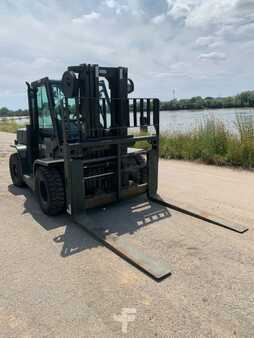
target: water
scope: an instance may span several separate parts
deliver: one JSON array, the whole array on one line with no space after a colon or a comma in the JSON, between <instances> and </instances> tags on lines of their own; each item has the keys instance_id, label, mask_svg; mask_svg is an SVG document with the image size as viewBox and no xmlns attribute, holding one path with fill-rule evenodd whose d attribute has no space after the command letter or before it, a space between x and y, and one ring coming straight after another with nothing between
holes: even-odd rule
<instances>
[{"instance_id":1,"label":"water","mask_svg":"<svg viewBox=\"0 0 254 338\"><path fill-rule=\"evenodd\" d=\"M161 111L160 116L160 130L164 132L170 131L171 132L177 131L178 132L189 131L196 127L201 122L209 117L214 117L224 122L226 126L230 131L234 132L236 131L235 124L236 119L236 115L254 116L254 108L230 108L226 109L212 109L192 111L190 110L166 111Z\"/></svg>"},{"instance_id":2,"label":"water","mask_svg":"<svg viewBox=\"0 0 254 338\"><path fill-rule=\"evenodd\" d=\"M160 111L160 130L164 132L185 131L189 131L196 127L200 122L209 117L214 117L224 122L228 129L232 131L232 132L236 131L234 124L236 120L236 115L250 115L254 117L254 108L231 108L227 109L212 109L192 111L190 110L166 111ZM29 121L27 117L11 117L10 119L14 119L17 123L21 124L25 124Z\"/></svg>"},{"instance_id":3,"label":"water","mask_svg":"<svg viewBox=\"0 0 254 338\"><path fill-rule=\"evenodd\" d=\"M4 121L6 120L10 121L14 121L19 124L21 125L28 124L29 122L29 117L25 116L10 116L8 117L0 117L0 121Z\"/></svg>"}]
</instances>

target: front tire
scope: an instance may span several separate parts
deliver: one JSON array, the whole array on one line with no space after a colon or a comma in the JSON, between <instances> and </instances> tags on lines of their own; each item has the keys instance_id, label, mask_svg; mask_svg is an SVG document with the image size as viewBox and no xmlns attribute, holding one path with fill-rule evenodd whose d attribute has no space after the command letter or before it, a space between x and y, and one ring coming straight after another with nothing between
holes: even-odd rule
<instances>
[{"instance_id":1,"label":"front tire","mask_svg":"<svg viewBox=\"0 0 254 338\"><path fill-rule=\"evenodd\" d=\"M65 203L65 193L64 188L63 179L59 171L55 168L39 167L36 172L35 179L35 188L38 198L40 206L43 212L48 215L56 215L61 213L64 211Z\"/></svg>"},{"instance_id":2,"label":"front tire","mask_svg":"<svg viewBox=\"0 0 254 338\"><path fill-rule=\"evenodd\" d=\"M14 185L18 187L23 187L25 184L23 180L22 165L21 159L17 153L12 153L9 159L9 169L11 178Z\"/></svg>"}]
</instances>

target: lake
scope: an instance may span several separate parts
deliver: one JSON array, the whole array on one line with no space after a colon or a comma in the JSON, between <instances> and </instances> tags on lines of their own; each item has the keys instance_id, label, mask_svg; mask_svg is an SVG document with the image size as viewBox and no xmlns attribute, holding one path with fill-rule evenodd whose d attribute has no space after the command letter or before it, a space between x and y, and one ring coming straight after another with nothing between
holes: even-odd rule
<instances>
[{"instance_id":1,"label":"lake","mask_svg":"<svg viewBox=\"0 0 254 338\"><path fill-rule=\"evenodd\" d=\"M161 111L160 116L160 127L161 131L188 131L192 129L205 119L209 117L214 117L224 122L227 128L233 132L236 131L235 124L236 119L236 115L240 115L253 116L254 119L254 108L229 108L227 109L212 109L192 111L190 110L166 111Z\"/></svg>"},{"instance_id":2,"label":"lake","mask_svg":"<svg viewBox=\"0 0 254 338\"><path fill-rule=\"evenodd\" d=\"M166 111L160 111L160 128L162 132L169 131L188 131L194 128L203 120L209 117L214 117L224 122L227 127L233 132L236 130L234 124L236 119L236 115L240 115L253 116L254 119L254 108L231 108L227 109L212 109L192 111L190 110ZM17 123L23 124L28 122L28 118L13 117L12 119L16 120Z\"/></svg>"}]
</instances>

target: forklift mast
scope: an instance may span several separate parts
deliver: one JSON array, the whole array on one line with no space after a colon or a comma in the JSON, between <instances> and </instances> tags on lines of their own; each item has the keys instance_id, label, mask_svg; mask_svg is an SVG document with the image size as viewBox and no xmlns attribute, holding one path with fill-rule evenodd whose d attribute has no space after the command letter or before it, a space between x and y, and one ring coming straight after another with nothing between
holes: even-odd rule
<instances>
[{"instance_id":1,"label":"forklift mast","mask_svg":"<svg viewBox=\"0 0 254 338\"><path fill-rule=\"evenodd\" d=\"M128 69L123 67L100 67L96 65L71 66L63 75L61 84L65 102L62 106L62 122L67 208L70 214L79 212L83 209L115 201L130 196L143 193L155 194L157 189L159 128L159 99L128 99L128 94L134 90L133 82L128 77ZM136 136L135 130L153 125L153 132L142 136ZM134 146L137 141L147 141L147 149L135 150ZM75 101L75 111L71 110L70 101ZM85 196L86 203L81 196ZM107 82L108 92L105 82ZM81 180L84 184L80 184Z\"/></svg>"},{"instance_id":2,"label":"forklift mast","mask_svg":"<svg viewBox=\"0 0 254 338\"><path fill-rule=\"evenodd\" d=\"M84 65L68 67L68 71L63 74L62 83L62 88L66 98L75 98L79 104L77 113L80 117L79 122L84 124L82 133L81 134L81 139L86 139L90 137L98 137L103 136L102 129L107 129L111 136L127 136L127 130L129 123L128 98L128 94L134 90L133 82L128 77L128 69L123 67L100 67L96 65L88 65ZM110 112L110 127L107 123L106 115L105 108L105 104ZM108 84L108 92L105 83L106 80ZM100 100L102 97L104 93L104 100ZM103 76L104 80L100 80Z\"/></svg>"}]
</instances>

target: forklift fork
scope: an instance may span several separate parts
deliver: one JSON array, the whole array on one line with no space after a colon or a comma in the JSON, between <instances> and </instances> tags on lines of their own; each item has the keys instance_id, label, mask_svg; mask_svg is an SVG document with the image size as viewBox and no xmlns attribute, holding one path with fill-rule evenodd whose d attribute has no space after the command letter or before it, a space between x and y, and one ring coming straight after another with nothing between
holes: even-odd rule
<instances>
[{"instance_id":1,"label":"forklift fork","mask_svg":"<svg viewBox=\"0 0 254 338\"><path fill-rule=\"evenodd\" d=\"M161 259L157 259L146 254L130 243L130 241L111 233L107 233L106 229L91 221L86 211L75 214L71 218L79 225L83 227L89 234L119 256L131 264L151 277L158 282L171 275L171 270L166 262L162 261ZM240 224L230 222L230 223L223 219L208 214L204 215L195 210L187 210L167 202L166 202L159 197L154 197L148 196L148 202L149 200L153 203L156 203L165 207L187 215L204 221L236 232L242 234L248 230L248 228Z\"/></svg>"},{"instance_id":2,"label":"forklift fork","mask_svg":"<svg viewBox=\"0 0 254 338\"><path fill-rule=\"evenodd\" d=\"M87 233L88 233L94 238L122 258L158 282L162 280L171 275L171 271L167 263L161 260L162 259L157 259L146 254L141 250L124 238L118 236L114 234L107 234L107 231L103 228L90 221L86 211L72 216L74 222L83 227Z\"/></svg>"},{"instance_id":3,"label":"forklift fork","mask_svg":"<svg viewBox=\"0 0 254 338\"><path fill-rule=\"evenodd\" d=\"M224 219L205 212L205 214L200 213L200 211L196 209L188 210L173 204L167 202L162 199L158 196L156 197L149 197L150 200L163 206L167 207L176 211L201 220L227 229L241 234L246 232L247 230L248 232L248 227L245 226L241 224L230 221Z\"/></svg>"}]
</instances>

